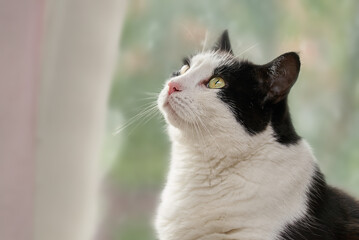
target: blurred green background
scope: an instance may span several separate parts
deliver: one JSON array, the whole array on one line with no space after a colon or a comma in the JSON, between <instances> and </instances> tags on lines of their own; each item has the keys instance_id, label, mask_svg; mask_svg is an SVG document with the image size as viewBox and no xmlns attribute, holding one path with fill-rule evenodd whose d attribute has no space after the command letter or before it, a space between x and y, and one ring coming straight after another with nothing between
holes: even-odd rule
<instances>
[{"instance_id":1,"label":"blurred green background","mask_svg":"<svg viewBox=\"0 0 359 240\"><path fill-rule=\"evenodd\" d=\"M128 3L125 23L120 44L120 56L109 102L107 134L103 154L105 168L110 169L106 182L106 193L108 198L106 219L101 230L100 239L119 240L134 240L155 239L152 226L152 221L157 203L157 199L165 180L169 151L169 143L165 131L164 122L159 115L151 119L142 116L118 135L112 135L116 128L124 124L155 100L154 94L160 91L164 82L173 71L180 68L182 58L189 54L202 50L204 43L208 49L223 30L228 29L235 53L241 58L248 59L259 64L265 63L287 51L296 51L300 53L302 64L300 76L291 93L289 101L294 123L299 134L311 144L322 170L331 184L342 187L359 198L359 148L357 143L359 136L359 1L352 0L332 1L325 0L283 1L269 0L265 1L253 0L209 1L201 0L193 1L133 0Z\"/></svg>"}]
</instances>

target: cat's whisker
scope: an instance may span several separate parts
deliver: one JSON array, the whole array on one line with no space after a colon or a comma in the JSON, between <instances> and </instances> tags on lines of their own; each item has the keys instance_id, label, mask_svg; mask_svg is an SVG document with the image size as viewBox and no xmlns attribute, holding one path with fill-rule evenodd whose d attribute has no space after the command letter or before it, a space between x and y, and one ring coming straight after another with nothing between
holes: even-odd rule
<instances>
[{"instance_id":1,"label":"cat's whisker","mask_svg":"<svg viewBox=\"0 0 359 240\"><path fill-rule=\"evenodd\" d=\"M197 116L197 118L199 122L207 133L210 135L211 139L215 139L213 135L211 133L207 126L205 124L200 117ZM221 151L221 149L216 141L214 143L218 149L218 151Z\"/></svg>"},{"instance_id":2,"label":"cat's whisker","mask_svg":"<svg viewBox=\"0 0 359 240\"><path fill-rule=\"evenodd\" d=\"M147 107L142 111L129 119L126 123L119 127L114 130L113 135L116 135L133 124L138 120L149 114L150 114L155 111L158 111L157 106L158 105L151 105Z\"/></svg>"},{"instance_id":3,"label":"cat's whisker","mask_svg":"<svg viewBox=\"0 0 359 240\"><path fill-rule=\"evenodd\" d=\"M152 100L157 100L159 95L159 93L155 92L141 92L140 95L138 95L134 101L138 102Z\"/></svg>"},{"instance_id":4,"label":"cat's whisker","mask_svg":"<svg viewBox=\"0 0 359 240\"><path fill-rule=\"evenodd\" d=\"M160 93L156 92L142 92L141 96L137 99L135 100L138 101L144 101L153 100L157 100ZM145 97L142 97L143 96Z\"/></svg>"},{"instance_id":5,"label":"cat's whisker","mask_svg":"<svg viewBox=\"0 0 359 240\"><path fill-rule=\"evenodd\" d=\"M153 119L154 117L159 116L156 114L159 114L159 111L155 110L153 111L152 111L145 115L143 117L136 125L134 125L132 129L128 134L129 135L136 129L139 127L143 126Z\"/></svg>"},{"instance_id":6,"label":"cat's whisker","mask_svg":"<svg viewBox=\"0 0 359 240\"><path fill-rule=\"evenodd\" d=\"M154 118L156 116L156 112L149 112L149 113L145 115L142 119L137 122L134 122L134 124L130 131L129 131L128 135L131 135L134 130L135 130L139 127L144 125Z\"/></svg>"},{"instance_id":7,"label":"cat's whisker","mask_svg":"<svg viewBox=\"0 0 359 240\"><path fill-rule=\"evenodd\" d=\"M209 186L213 185L211 183L211 178L213 175L214 170L213 169L211 162L211 160L205 155L208 155L209 151L206 147L203 148L205 149L204 152L202 154L202 158L204 159L208 159L209 175L208 173L209 178L208 176ZM203 144L205 144L205 139L202 133L199 134L201 135ZM196 123L197 127L199 130L197 131L201 132L200 127L197 121Z\"/></svg>"},{"instance_id":8,"label":"cat's whisker","mask_svg":"<svg viewBox=\"0 0 359 240\"><path fill-rule=\"evenodd\" d=\"M195 120L197 119L193 119L194 124L196 131L198 135L199 141L203 142L199 145L205 146L203 145L206 145L205 139L202 132L201 133L200 127L197 121ZM204 149L206 149L205 147Z\"/></svg>"},{"instance_id":9,"label":"cat's whisker","mask_svg":"<svg viewBox=\"0 0 359 240\"><path fill-rule=\"evenodd\" d=\"M149 96L151 97L147 97L136 99L136 102L140 102L144 101L148 102L150 100L155 101L153 100L157 100L158 96Z\"/></svg>"},{"instance_id":10,"label":"cat's whisker","mask_svg":"<svg viewBox=\"0 0 359 240\"><path fill-rule=\"evenodd\" d=\"M143 115L145 115L150 111L156 107L157 105L153 103L149 103L151 104L145 104L141 107L139 107L141 108L137 110L140 112L133 117L128 120L131 121L133 120L131 119L135 119L143 117Z\"/></svg>"},{"instance_id":11,"label":"cat's whisker","mask_svg":"<svg viewBox=\"0 0 359 240\"><path fill-rule=\"evenodd\" d=\"M207 42L208 42L209 32L207 28L205 35L205 37L202 43L202 52L204 52L206 48Z\"/></svg>"},{"instance_id":12,"label":"cat's whisker","mask_svg":"<svg viewBox=\"0 0 359 240\"><path fill-rule=\"evenodd\" d=\"M149 96L153 96L157 97L160 93L161 92L143 92L143 94Z\"/></svg>"},{"instance_id":13,"label":"cat's whisker","mask_svg":"<svg viewBox=\"0 0 359 240\"><path fill-rule=\"evenodd\" d=\"M210 153L207 147L206 148L207 143L201 129L206 126L204 126L200 118L193 112L191 112L192 120L194 129L198 136L198 140L200 141L200 146L202 146L203 151L201 151L202 158L204 159L208 159L209 175L208 173L209 186L212 186L211 179L214 173L214 170L211 162L206 155L209 153ZM202 124L202 128L201 126Z\"/></svg>"},{"instance_id":14,"label":"cat's whisker","mask_svg":"<svg viewBox=\"0 0 359 240\"><path fill-rule=\"evenodd\" d=\"M259 43L256 43L254 44L245 50L241 52L241 53L236 56L237 57L241 56L245 53L252 50L253 49L259 45Z\"/></svg>"},{"instance_id":15,"label":"cat's whisker","mask_svg":"<svg viewBox=\"0 0 359 240\"><path fill-rule=\"evenodd\" d=\"M194 136L196 140L197 138L199 142L199 144L197 145L202 146L202 150L203 148L205 153L206 152L206 148L205 147L206 145L205 140L203 134L202 134L199 126L195 119L193 119L193 125L195 132L197 136ZM203 156L204 154L204 153L202 154Z\"/></svg>"},{"instance_id":16,"label":"cat's whisker","mask_svg":"<svg viewBox=\"0 0 359 240\"><path fill-rule=\"evenodd\" d=\"M140 106L135 108L136 113L137 111L141 111L147 109L149 107L157 106L157 102L155 101L151 102L147 102Z\"/></svg>"}]
</instances>

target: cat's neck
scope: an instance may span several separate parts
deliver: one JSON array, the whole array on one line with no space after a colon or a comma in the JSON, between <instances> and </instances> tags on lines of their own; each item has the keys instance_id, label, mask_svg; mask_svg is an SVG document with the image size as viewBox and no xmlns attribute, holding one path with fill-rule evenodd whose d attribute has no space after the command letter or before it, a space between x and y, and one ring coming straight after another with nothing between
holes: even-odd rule
<instances>
[{"instance_id":1,"label":"cat's neck","mask_svg":"<svg viewBox=\"0 0 359 240\"><path fill-rule=\"evenodd\" d=\"M304 140L300 140L295 144L285 145L277 141L274 136L274 132L271 126L268 126L266 130L259 134L255 135L251 135L238 129L223 129L219 132L203 132L199 137L197 134L185 133L177 129L170 129L170 134L172 142L172 164L174 168L180 168L189 170L189 175L192 171L194 175L200 171L211 175L211 178L216 178L218 174L222 176L231 172L238 173L242 172L250 177L257 178L255 174L261 171L277 171L278 167L287 168L311 169L316 165L316 161L309 146Z\"/></svg>"},{"instance_id":2,"label":"cat's neck","mask_svg":"<svg viewBox=\"0 0 359 240\"><path fill-rule=\"evenodd\" d=\"M251 134L245 131L242 127L232 128L227 128L224 126L220 129L211 130L205 129L199 127L196 131L185 131L169 126L169 133L173 147L184 152L189 152L195 155L211 157L221 157L225 156L230 157L234 157L238 159L252 157L268 150L265 149L273 150L274 147L287 151L288 148L276 141L274 132L272 126L268 125L267 129L261 133L257 134Z\"/></svg>"}]
</instances>

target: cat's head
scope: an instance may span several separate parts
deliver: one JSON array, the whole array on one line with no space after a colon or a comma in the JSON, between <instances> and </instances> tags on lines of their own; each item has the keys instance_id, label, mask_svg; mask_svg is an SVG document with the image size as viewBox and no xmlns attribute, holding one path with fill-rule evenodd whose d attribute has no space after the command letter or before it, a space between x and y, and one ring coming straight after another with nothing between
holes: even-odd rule
<instances>
[{"instance_id":1,"label":"cat's head","mask_svg":"<svg viewBox=\"0 0 359 240\"><path fill-rule=\"evenodd\" d=\"M299 56L293 52L286 53L263 65L257 65L247 61L243 61L235 57L232 50L227 31L224 31L211 51L202 52L184 60L184 64L180 70L174 73L166 83L158 99L158 105L168 124L182 132L195 134L199 131L205 131L214 134L237 130L239 125L245 135L253 136L264 131L270 126L273 131L273 135L278 142L285 144L295 143L299 138L295 132L290 119L287 104L287 96L298 76L300 68Z\"/></svg>"}]
</instances>

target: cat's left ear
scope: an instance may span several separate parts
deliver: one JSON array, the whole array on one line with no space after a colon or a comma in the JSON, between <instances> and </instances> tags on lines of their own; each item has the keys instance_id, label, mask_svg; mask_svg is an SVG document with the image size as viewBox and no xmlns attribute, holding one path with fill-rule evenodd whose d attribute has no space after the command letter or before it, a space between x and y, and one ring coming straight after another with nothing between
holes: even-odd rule
<instances>
[{"instance_id":1,"label":"cat's left ear","mask_svg":"<svg viewBox=\"0 0 359 240\"><path fill-rule=\"evenodd\" d=\"M284 99L289 93L291 88L296 81L299 74L300 68L300 59L297 53L293 52L288 52L278 57L272 61L264 65L260 66L260 78L262 89L265 93L265 97L264 102L277 103Z\"/></svg>"},{"instance_id":2,"label":"cat's left ear","mask_svg":"<svg viewBox=\"0 0 359 240\"><path fill-rule=\"evenodd\" d=\"M214 47L213 46L213 50L218 51L223 51L227 52L231 54L233 54L233 51L232 51L230 42L228 32L229 31L225 30L218 39Z\"/></svg>"}]
</instances>

